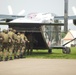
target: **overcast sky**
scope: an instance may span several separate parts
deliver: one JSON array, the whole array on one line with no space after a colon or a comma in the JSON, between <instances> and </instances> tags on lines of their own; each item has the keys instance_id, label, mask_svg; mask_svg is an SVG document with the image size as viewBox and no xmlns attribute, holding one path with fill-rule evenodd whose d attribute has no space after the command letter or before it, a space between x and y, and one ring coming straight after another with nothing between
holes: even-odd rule
<instances>
[{"instance_id":1,"label":"overcast sky","mask_svg":"<svg viewBox=\"0 0 76 75\"><path fill-rule=\"evenodd\" d=\"M64 15L64 0L0 0L0 14L9 14L8 9L8 5L11 5L13 12L14 15L18 14L21 10L25 9L25 13L22 15L28 15L26 14L37 12L42 13L40 12L45 13L51 12L49 13L55 13L57 15ZM76 0L68 0L69 2L68 6L69 6L68 10L68 14L70 15L74 15L73 11L72 10L72 6L75 6L76 8ZM76 29L76 27L72 24L73 25L69 25L69 29Z\"/></svg>"}]
</instances>

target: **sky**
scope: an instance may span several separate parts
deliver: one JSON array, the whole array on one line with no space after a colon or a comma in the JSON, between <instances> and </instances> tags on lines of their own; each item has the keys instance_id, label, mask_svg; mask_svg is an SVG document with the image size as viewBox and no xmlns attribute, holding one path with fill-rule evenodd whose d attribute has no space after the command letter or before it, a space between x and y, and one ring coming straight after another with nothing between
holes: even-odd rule
<instances>
[{"instance_id":1,"label":"sky","mask_svg":"<svg viewBox=\"0 0 76 75\"><path fill-rule=\"evenodd\" d=\"M34 12L41 13L49 13L47 12L52 13L53 13L59 16L64 15L64 0L0 0L0 14L9 14L8 9L8 5L11 5L13 11L13 15L17 15L20 11L24 9L25 11L26 12L22 15L26 15L30 13L36 13ZM75 6L76 8L76 0L67 0L69 1L68 6L68 15L74 15L73 10L72 12L72 7ZM68 24L68 29L74 29L75 31L76 27L76 26L72 24L70 24L69 26Z\"/></svg>"}]
</instances>

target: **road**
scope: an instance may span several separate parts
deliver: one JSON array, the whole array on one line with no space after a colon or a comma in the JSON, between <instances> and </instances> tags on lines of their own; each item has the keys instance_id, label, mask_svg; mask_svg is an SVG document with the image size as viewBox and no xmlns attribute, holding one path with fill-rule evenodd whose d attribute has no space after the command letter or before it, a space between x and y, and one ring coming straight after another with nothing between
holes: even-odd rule
<instances>
[{"instance_id":1,"label":"road","mask_svg":"<svg viewBox=\"0 0 76 75\"><path fill-rule=\"evenodd\" d=\"M76 60L74 59L36 59L27 58L23 59L19 59L7 61L4 61L0 62L0 75L76 75Z\"/></svg>"}]
</instances>

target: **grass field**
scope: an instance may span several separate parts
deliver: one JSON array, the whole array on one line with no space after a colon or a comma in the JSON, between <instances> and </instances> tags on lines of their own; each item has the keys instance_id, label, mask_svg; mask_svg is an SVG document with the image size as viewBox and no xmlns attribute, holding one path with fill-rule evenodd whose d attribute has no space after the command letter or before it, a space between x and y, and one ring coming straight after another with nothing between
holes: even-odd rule
<instances>
[{"instance_id":1,"label":"grass field","mask_svg":"<svg viewBox=\"0 0 76 75\"><path fill-rule=\"evenodd\" d=\"M76 47L72 47L71 49L71 53L69 54L63 54L61 49L54 49L52 50L52 54L48 54L48 50L33 50L33 51L32 55L27 55L26 58L40 58L53 59L76 59Z\"/></svg>"}]
</instances>

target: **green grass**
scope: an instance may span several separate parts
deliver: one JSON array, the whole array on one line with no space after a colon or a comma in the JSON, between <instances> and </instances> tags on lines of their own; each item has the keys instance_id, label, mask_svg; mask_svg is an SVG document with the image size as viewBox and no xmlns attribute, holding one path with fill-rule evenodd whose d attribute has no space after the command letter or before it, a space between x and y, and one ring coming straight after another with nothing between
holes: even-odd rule
<instances>
[{"instance_id":1,"label":"green grass","mask_svg":"<svg viewBox=\"0 0 76 75\"><path fill-rule=\"evenodd\" d=\"M69 54L63 54L61 49L54 49L52 50L52 54L48 54L48 50L33 50L33 51L32 55L27 55L26 58L41 58L45 59L43 58L48 59L76 59L76 47L72 47L71 49L71 53Z\"/></svg>"}]
</instances>

